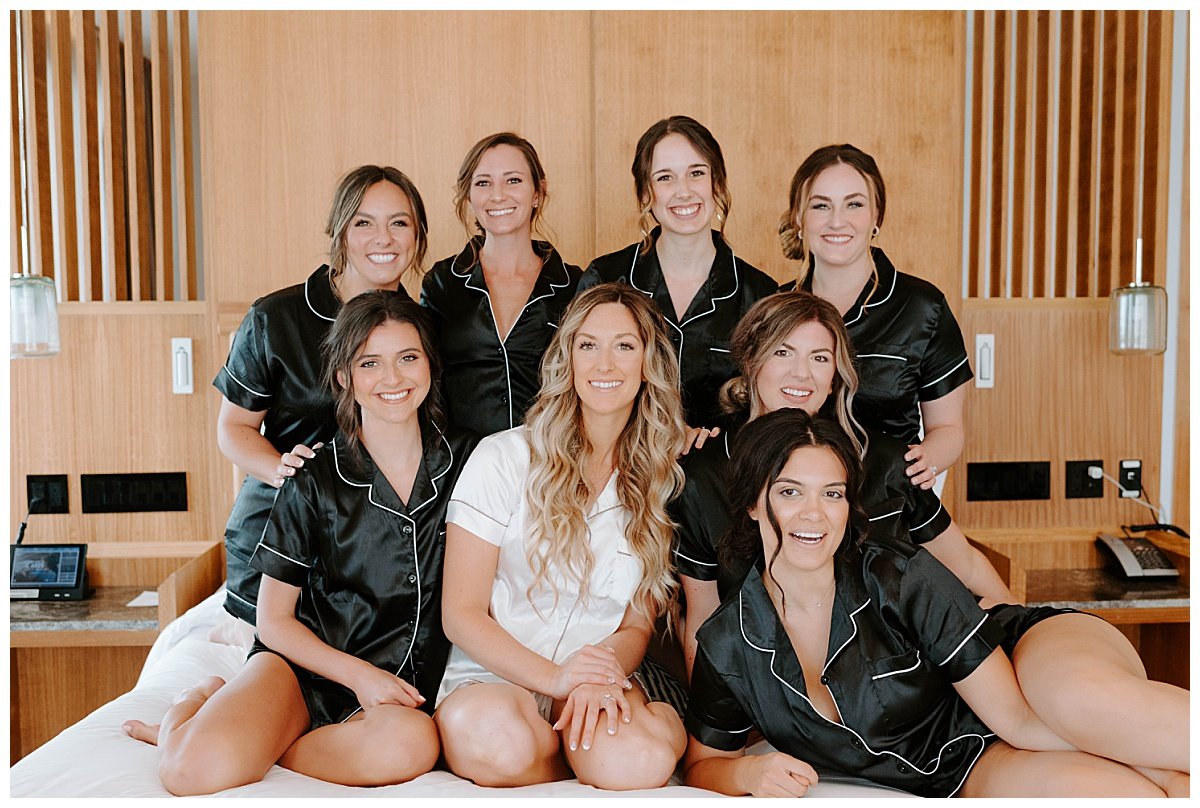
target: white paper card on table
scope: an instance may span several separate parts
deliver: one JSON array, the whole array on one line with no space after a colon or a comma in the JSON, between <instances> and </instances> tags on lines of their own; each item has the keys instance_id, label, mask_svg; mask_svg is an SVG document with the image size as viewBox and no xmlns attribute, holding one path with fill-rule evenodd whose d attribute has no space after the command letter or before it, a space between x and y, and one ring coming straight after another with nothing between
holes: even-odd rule
<instances>
[{"instance_id":1,"label":"white paper card on table","mask_svg":"<svg viewBox=\"0 0 1200 808\"><path fill-rule=\"evenodd\" d=\"M127 604L127 607L158 607L158 595L157 591L143 591Z\"/></svg>"}]
</instances>

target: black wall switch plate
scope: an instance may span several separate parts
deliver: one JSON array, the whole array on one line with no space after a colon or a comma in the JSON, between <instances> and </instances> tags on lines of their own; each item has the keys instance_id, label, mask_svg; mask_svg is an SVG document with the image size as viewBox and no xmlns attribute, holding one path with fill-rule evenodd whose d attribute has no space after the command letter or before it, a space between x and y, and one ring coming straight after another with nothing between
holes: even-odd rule
<instances>
[{"instance_id":1,"label":"black wall switch plate","mask_svg":"<svg viewBox=\"0 0 1200 808\"><path fill-rule=\"evenodd\" d=\"M83 513L104 513L182 511L188 510L186 472L165 473L87 474L81 475L81 489L82 509Z\"/></svg>"},{"instance_id":2,"label":"black wall switch plate","mask_svg":"<svg viewBox=\"0 0 1200 808\"><path fill-rule=\"evenodd\" d=\"M1042 500L1050 500L1050 463L1046 461L967 463L967 501Z\"/></svg>"},{"instance_id":3,"label":"black wall switch plate","mask_svg":"<svg viewBox=\"0 0 1200 808\"><path fill-rule=\"evenodd\" d=\"M1102 460L1093 460L1091 461L1066 461L1065 468L1065 497L1069 499L1074 498L1103 498L1103 479L1099 477L1093 479L1088 474L1088 467L1093 466L1103 468Z\"/></svg>"},{"instance_id":4,"label":"black wall switch plate","mask_svg":"<svg viewBox=\"0 0 1200 808\"><path fill-rule=\"evenodd\" d=\"M27 506L31 514L64 514L69 512L68 485L67 475L27 475Z\"/></svg>"}]
</instances>

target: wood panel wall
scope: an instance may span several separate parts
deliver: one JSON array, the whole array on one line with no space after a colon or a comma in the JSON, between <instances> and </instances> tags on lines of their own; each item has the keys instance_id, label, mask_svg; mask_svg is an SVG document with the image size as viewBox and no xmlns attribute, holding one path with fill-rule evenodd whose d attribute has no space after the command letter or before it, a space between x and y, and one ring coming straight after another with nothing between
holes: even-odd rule
<instances>
[{"instance_id":1,"label":"wood panel wall","mask_svg":"<svg viewBox=\"0 0 1200 808\"><path fill-rule=\"evenodd\" d=\"M1161 435L1162 357L1120 356L1108 353L1108 301L1104 299L1050 300L966 300L959 321L970 345L976 332L995 334L995 388L982 390L970 383L965 406L966 447L955 473L959 481L946 500L957 521L968 527L1022 528L1075 526L1097 528L1156 521L1150 511L1128 499L1120 499L1114 486L1106 482L1102 499L1065 499L1065 462L1071 460L1102 460L1105 471L1114 478L1121 459L1143 459L1143 485L1155 503L1163 471L1159 463ZM1051 464L1051 499L1008 502L967 502L966 497L966 464L970 462L1047 461Z\"/></svg>"},{"instance_id":2,"label":"wood panel wall","mask_svg":"<svg viewBox=\"0 0 1200 808\"><path fill-rule=\"evenodd\" d=\"M967 297L1106 297L1114 287L1134 282L1135 238L1144 237L1144 281L1161 283L1165 270L1169 132L1173 13L1169 11L1073 11L980 11L972 14L972 49L967 56L974 83L968 114L972 138L969 179L973 213L968 224L969 279Z\"/></svg>"},{"instance_id":3,"label":"wood panel wall","mask_svg":"<svg viewBox=\"0 0 1200 808\"><path fill-rule=\"evenodd\" d=\"M302 279L328 254L322 230L333 188L340 174L362 162L392 163L413 177L431 215L431 261L458 251L466 235L451 211L452 185L459 163L472 142L491 132L512 128L529 138L539 150L551 184L547 218L566 259L580 264L639 239L630 167L636 140L649 124L671 114L690 114L709 126L724 147L734 202L728 233L739 255L783 280L797 271L783 259L776 234L792 172L812 149L833 141L850 141L875 154L893 192L881 241L906 266L950 289L958 288L958 238L931 240L919 236L930 198L944 201L946 215L956 215L961 187L962 70L964 31L957 13L656 12L480 13L415 13L213 13L200 15L202 146L210 298L222 305L244 306L261 294ZM679 54L680 67L668 67L667 54Z\"/></svg>"},{"instance_id":4,"label":"wood panel wall","mask_svg":"<svg viewBox=\"0 0 1200 808\"><path fill-rule=\"evenodd\" d=\"M189 470L189 482L207 476L209 497L180 523L174 515L35 517L58 537L201 539L219 536L231 502L230 467L216 449L213 426L219 396L206 387L227 353L229 334L255 297L302 280L328 255L324 224L334 184L347 169L366 162L395 164L415 179L431 216L430 262L459 250L465 235L451 208L453 177L468 146L490 132L513 128L536 144L550 177L548 220L566 260L581 264L638 238L630 165L636 137L652 122L671 113L691 114L707 124L724 146L734 201L728 233L738 255L782 280L797 270L781 257L776 230L792 171L813 148L833 141L852 142L877 156L891 196L880 242L901 268L937 283L956 306L961 295L965 16L955 12L208 12L198 15L200 134L205 300L186 321L122 318L85 325L64 309L63 358L13 366L13 389L31 391L13 399L13 424L49 439L13 448L13 503L25 502L16 480L27 473L72 472L76 503L79 471ZM977 330L997 333L1000 382L1021 379L1000 398L969 394L967 459L993 459L1021 445L1029 412L1063 412L1083 377L1058 375L1039 365L1047 347L1085 339L1103 346L1102 314L1088 309L1058 320L1033 307L1034 328L1005 308L959 310L968 344ZM169 336L194 336L196 396L170 395L166 345ZM988 524L994 512L962 504L952 476L947 496L965 525ZM1156 433L1138 434L1130 449L1147 461L1147 478L1158 475ZM1053 502L1049 510L1008 505L1023 523L1054 523L1061 515ZM1114 399L1105 404L1103 433L1116 441L1115 422L1125 416ZM1122 377L1160 391L1159 371L1137 370ZM104 362L66 354L70 345L88 345ZM1091 356L1086 365L1104 374L1116 357ZM153 51L164 46L167 34L157 22L150 30ZM165 153L155 146L150 169L158 184ZM72 396L61 400L52 395L63 378L72 379ZM1114 464L1125 445L1104 447L1106 469ZM1085 521L1099 515L1079 505L1065 516ZM89 385L115 388L93 406ZM1103 376L1089 376L1086 384L1107 389ZM178 193L155 183L153 195ZM1063 460L1076 449L1062 442Z\"/></svg>"},{"instance_id":5,"label":"wood panel wall","mask_svg":"<svg viewBox=\"0 0 1200 808\"><path fill-rule=\"evenodd\" d=\"M26 511L25 474L68 474L69 514L32 514L26 535L27 542L65 542L199 540L219 538L213 515L225 504L214 504L211 467L218 462L214 425L216 393L207 391L204 373L215 363L210 351L209 320L205 304L77 303L60 305L59 317L62 352L54 357L10 362L11 396L10 494L12 535ZM80 479L81 473L187 472L188 512L82 514ZM195 395L172 395L171 337L193 338ZM226 514L216 520L218 530Z\"/></svg>"},{"instance_id":6,"label":"wood panel wall","mask_svg":"<svg viewBox=\"0 0 1200 808\"><path fill-rule=\"evenodd\" d=\"M29 271L56 279L62 301L196 300L197 294L194 199L196 183L191 104L191 49L186 12L142 11L22 11L9 14L13 25L11 66L17 68L17 34L22 35L20 69L12 71L14 173L9 196L13 211L13 265L16 272L25 256L19 226L28 225ZM26 160L18 161L20 120L24 123ZM22 208L22 179L28 189L28 218ZM143 37L143 21L148 22L150 37ZM15 114L23 100L23 116ZM181 282L175 283L177 263Z\"/></svg>"}]
</instances>

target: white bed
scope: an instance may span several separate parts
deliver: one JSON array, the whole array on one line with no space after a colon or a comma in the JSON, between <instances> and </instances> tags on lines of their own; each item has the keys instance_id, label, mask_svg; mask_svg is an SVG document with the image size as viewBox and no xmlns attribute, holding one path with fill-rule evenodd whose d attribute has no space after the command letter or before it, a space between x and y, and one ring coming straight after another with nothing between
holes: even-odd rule
<instances>
[{"instance_id":1,"label":"white bed","mask_svg":"<svg viewBox=\"0 0 1200 808\"><path fill-rule=\"evenodd\" d=\"M157 724L178 693L206 675L233 676L246 659L244 646L209 641L214 628L225 627L224 587L165 628L155 643L134 689L100 708L21 760L10 771L10 797L169 797L156 775L157 751L152 747L129 738L120 731L123 720L134 718ZM499 796L510 797L603 797L618 796L713 797L714 793L675 784L659 789L628 792L607 792L579 784L573 780L515 789L484 789L444 771L434 771L405 784L372 789L341 786L320 781L274 766L261 783L220 792L220 797L382 797L386 796L419 797ZM861 780L825 778L809 794L824 797L902 797L908 795ZM752 751L767 751L765 742Z\"/></svg>"}]
</instances>

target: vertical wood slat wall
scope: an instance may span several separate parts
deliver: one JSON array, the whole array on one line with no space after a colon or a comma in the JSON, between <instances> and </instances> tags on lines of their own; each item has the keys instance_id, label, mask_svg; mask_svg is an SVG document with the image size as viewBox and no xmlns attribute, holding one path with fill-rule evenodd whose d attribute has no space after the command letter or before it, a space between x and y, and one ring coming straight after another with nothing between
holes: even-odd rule
<instances>
[{"instance_id":1,"label":"vertical wood slat wall","mask_svg":"<svg viewBox=\"0 0 1200 808\"><path fill-rule=\"evenodd\" d=\"M26 161L20 163L17 115L13 115L12 256L15 268L24 265L20 225L27 224L30 271L55 278L63 301L165 301L198 299L194 200L197 180L193 138L191 46L187 12L145 11L12 11L11 61L14 113L22 83ZM22 69L17 72L16 39L18 27L22 38ZM22 179L28 190L28 222L22 211Z\"/></svg>"},{"instance_id":2,"label":"vertical wood slat wall","mask_svg":"<svg viewBox=\"0 0 1200 808\"><path fill-rule=\"evenodd\" d=\"M985 11L971 14L972 47L968 54L972 91L967 101L971 143L966 193L972 213L964 230L969 252L965 296L986 298L1101 297L1134 280L1136 237L1143 237L1143 280L1152 283L1165 277L1166 202L1168 129L1172 13L1160 11Z\"/></svg>"}]
</instances>

